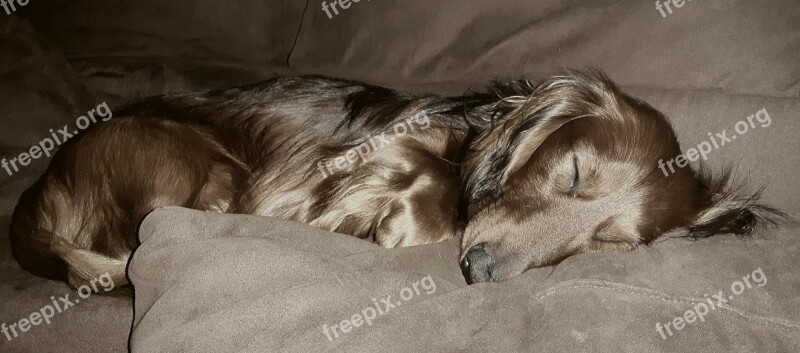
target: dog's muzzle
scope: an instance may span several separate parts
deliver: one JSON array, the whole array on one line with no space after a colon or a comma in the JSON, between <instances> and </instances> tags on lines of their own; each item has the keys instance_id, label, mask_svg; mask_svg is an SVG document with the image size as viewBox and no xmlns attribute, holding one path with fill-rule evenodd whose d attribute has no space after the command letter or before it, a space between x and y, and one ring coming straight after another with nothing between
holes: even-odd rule
<instances>
[{"instance_id":1,"label":"dog's muzzle","mask_svg":"<svg viewBox=\"0 0 800 353\"><path fill-rule=\"evenodd\" d=\"M461 263L462 272L468 284L472 284L486 282L492 282L492 271L493 259L487 251L485 243L481 243L469 248Z\"/></svg>"}]
</instances>

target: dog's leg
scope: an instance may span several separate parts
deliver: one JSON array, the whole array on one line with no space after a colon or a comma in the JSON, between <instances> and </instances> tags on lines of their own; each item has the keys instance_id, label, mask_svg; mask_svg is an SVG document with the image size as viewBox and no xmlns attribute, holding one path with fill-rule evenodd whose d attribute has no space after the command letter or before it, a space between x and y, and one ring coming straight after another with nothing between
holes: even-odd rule
<instances>
[{"instance_id":1,"label":"dog's leg","mask_svg":"<svg viewBox=\"0 0 800 353\"><path fill-rule=\"evenodd\" d=\"M325 196L306 205L299 214L312 214L305 209L321 208L310 218L293 218L319 228L363 238L371 238L377 243L385 247L409 246L442 241L456 236L458 216L457 208L459 193L458 175L454 165L419 148L395 145L395 148L389 148L373 153L367 163L353 166L342 175L333 175L329 183L319 184L320 188L328 188L313 194Z\"/></svg>"},{"instance_id":2,"label":"dog's leg","mask_svg":"<svg viewBox=\"0 0 800 353\"><path fill-rule=\"evenodd\" d=\"M388 247L411 246L438 242L452 238L456 236L458 216L457 208L458 198L458 184L452 183L453 179L437 177L436 173L418 175L405 191L400 192L390 204L388 212L380 221L375 232L375 240L380 246Z\"/></svg>"}]
</instances>

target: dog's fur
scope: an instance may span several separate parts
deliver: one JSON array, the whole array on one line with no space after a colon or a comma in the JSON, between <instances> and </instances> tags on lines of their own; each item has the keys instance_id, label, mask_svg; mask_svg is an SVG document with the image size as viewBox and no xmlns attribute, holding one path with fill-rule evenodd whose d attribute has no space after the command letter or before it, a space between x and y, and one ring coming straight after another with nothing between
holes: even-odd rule
<instances>
[{"instance_id":1,"label":"dog's fur","mask_svg":"<svg viewBox=\"0 0 800 353\"><path fill-rule=\"evenodd\" d=\"M701 237L719 233L748 234L759 220L773 221L781 213L757 204L758 195L741 195L728 186L728 177L714 178L684 167L666 178L657 167L659 159L669 160L681 152L667 119L650 106L623 93L600 72L569 72L534 85L526 80L492 84L483 92L460 97L414 96L360 83L321 77L279 78L248 87L154 98L115 112L116 117L85 132L61 147L45 174L23 194L13 216L11 228L12 251L21 266L37 275L65 281L74 287L108 272L116 283L124 283L126 261L137 244L136 229L143 216L155 208L172 205L211 211L275 216L374 241L388 248L437 242L463 234L462 261L468 282L503 281L529 268L553 264L570 255L586 251L630 249L670 232ZM385 132L391 143L329 176L319 171L320 161L328 161ZM407 122L423 112L431 126L403 135L396 134L389 127Z\"/></svg>"}]
</instances>

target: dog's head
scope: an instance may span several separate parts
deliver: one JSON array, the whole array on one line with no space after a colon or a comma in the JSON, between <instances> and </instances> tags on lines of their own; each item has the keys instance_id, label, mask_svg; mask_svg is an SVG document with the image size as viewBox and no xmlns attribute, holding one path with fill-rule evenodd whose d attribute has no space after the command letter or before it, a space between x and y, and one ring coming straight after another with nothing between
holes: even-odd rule
<instances>
[{"instance_id":1,"label":"dog's head","mask_svg":"<svg viewBox=\"0 0 800 353\"><path fill-rule=\"evenodd\" d=\"M755 203L758 195L741 195L736 188L729 185L727 172L718 177L686 167L671 170L662 166L682 152L670 124L662 114L647 104L623 93L601 73L571 73L553 77L535 86L525 81L494 85L496 103L477 108L470 113L474 132L465 166L465 205L468 223L463 235L461 259L465 276L470 283L504 281L530 268L556 264L568 256L589 251L628 250L650 242L667 233L702 237L720 233L747 234L762 219L772 219L781 213Z\"/></svg>"}]
</instances>

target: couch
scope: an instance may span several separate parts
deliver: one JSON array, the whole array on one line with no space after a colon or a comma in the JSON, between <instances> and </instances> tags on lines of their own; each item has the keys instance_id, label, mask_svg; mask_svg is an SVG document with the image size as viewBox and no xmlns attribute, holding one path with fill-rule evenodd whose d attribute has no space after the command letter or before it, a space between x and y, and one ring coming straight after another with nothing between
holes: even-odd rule
<instances>
[{"instance_id":1,"label":"couch","mask_svg":"<svg viewBox=\"0 0 800 353\"><path fill-rule=\"evenodd\" d=\"M568 67L602 68L626 90L670 116L684 150L765 108L772 124L753 128L737 140L712 152L706 163L712 168L732 166L753 190L765 185L763 200L796 219L799 215L800 115L800 6L794 0L713 2L673 1L508 1L493 3L475 0L429 2L420 0L222 2L205 0L155 1L51 1L18 6L13 15L0 14L0 157L12 158L95 105L106 101L113 109L143 96L244 85L280 75L321 74L365 81L407 91L455 94L478 89L490 79L542 78ZM665 239L628 253L577 254L554 267L532 269L506 283L467 286L458 267L458 241L389 251L353 238L278 219L241 215L217 215L176 208L154 210L141 224L139 247L128 268L134 289L110 295L94 295L11 339L0 333L0 352L229 351L611 351L800 352L800 242L794 222L760 231L747 239L725 234L701 240ZM49 160L42 158L12 174L0 171L0 323L17 323L63 295L78 296L64 284L35 277L21 270L9 255L7 225L17 198L43 171ZM390 310L364 322L388 295L397 300ZM711 299L721 291L726 302ZM702 304L709 308L701 321Z\"/></svg>"}]
</instances>

